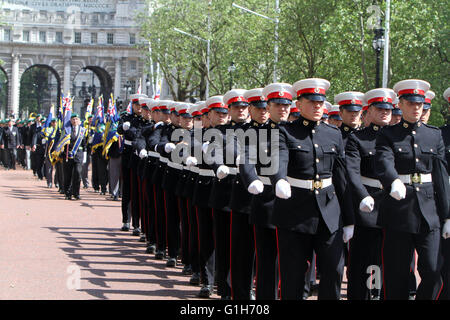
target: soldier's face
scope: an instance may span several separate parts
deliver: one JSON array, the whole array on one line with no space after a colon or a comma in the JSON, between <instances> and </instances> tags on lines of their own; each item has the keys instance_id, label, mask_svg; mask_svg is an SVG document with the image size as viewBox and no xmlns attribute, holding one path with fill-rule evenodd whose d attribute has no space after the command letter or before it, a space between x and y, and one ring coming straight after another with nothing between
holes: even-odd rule
<instances>
[{"instance_id":1,"label":"soldier's face","mask_svg":"<svg viewBox=\"0 0 450 320\"><path fill-rule=\"evenodd\" d=\"M287 120L289 116L290 104L283 104L271 102L268 102L267 107L266 107L270 115L270 119L275 122L287 121Z\"/></svg>"},{"instance_id":2,"label":"soldier's face","mask_svg":"<svg viewBox=\"0 0 450 320\"><path fill-rule=\"evenodd\" d=\"M77 117L73 117L75 118L71 118L70 121L73 127L74 126L79 125L80 123L80 119Z\"/></svg>"},{"instance_id":3,"label":"soldier's face","mask_svg":"<svg viewBox=\"0 0 450 320\"><path fill-rule=\"evenodd\" d=\"M390 123L392 115L392 110L389 109L379 108L375 106L370 106L368 110L368 116L371 120L371 122L377 125L382 126L388 125Z\"/></svg>"},{"instance_id":4,"label":"soldier's face","mask_svg":"<svg viewBox=\"0 0 450 320\"><path fill-rule=\"evenodd\" d=\"M209 128L210 126L210 120L208 114L203 114L201 118L202 124L203 127L205 128Z\"/></svg>"},{"instance_id":5,"label":"soldier's face","mask_svg":"<svg viewBox=\"0 0 450 320\"><path fill-rule=\"evenodd\" d=\"M189 130L193 128L193 118L184 117L180 117L181 128L182 127L184 129Z\"/></svg>"},{"instance_id":6,"label":"soldier's face","mask_svg":"<svg viewBox=\"0 0 450 320\"><path fill-rule=\"evenodd\" d=\"M337 127L340 127L342 124L342 120L335 119L333 118L329 118L328 121L328 123Z\"/></svg>"},{"instance_id":7,"label":"soldier's face","mask_svg":"<svg viewBox=\"0 0 450 320\"><path fill-rule=\"evenodd\" d=\"M313 121L320 121L322 117L324 109L324 101L316 101L310 100L304 97L301 97L300 99L296 101L296 105L300 112L303 117L308 120Z\"/></svg>"},{"instance_id":8,"label":"soldier's face","mask_svg":"<svg viewBox=\"0 0 450 320\"><path fill-rule=\"evenodd\" d=\"M398 105L401 110L402 110L403 118L407 121L411 123L414 123L419 121L422 115L423 111L423 103L418 102L414 102L401 98L399 103Z\"/></svg>"},{"instance_id":9,"label":"soldier's face","mask_svg":"<svg viewBox=\"0 0 450 320\"><path fill-rule=\"evenodd\" d=\"M149 110L143 109L142 110L142 117L143 115L144 119L149 120L151 119L151 112Z\"/></svg>"},{"instance_id":10,"label":"soldier's face","mask_svg":"<svg viewBox=\"0 0 450 320\"><path fill-rule=\"evenodd\" d=\"M288 118L288 121L294 121L298 119L299 119L299 117L292 114L290 114Z\"/></svg>"},{"instance_id":11,"label":"soldier's face","mask_svg":"<svg viewBox=\"0 0 450 320\"><path fill-rule=\"evenodd\" d=\"M391 120L389 124L390 125L394 125L400 122L402 118L402 116L400 115L392 115Z\"/></svg>"},{"instance_id":12,"label":"soldier's face","mask_svg":"<svg viewBox=\"0 0 450 320\"><path fill-rule=\"evenodd\" d=\"M230 115L232 120L236 122L244 122L248 117L248 106L233 106L229 108Z\"/></svg>"},{"instance_id":13,"label":"soldier's face","mask_svg":"<svg viewBox=\"0 0 450 320\"><path fill-rule=\"evenodd\" d=\"M210 121L210 125L213 127L221 125L225 125L228 121L228 113L219 112L215 110L210 110L210 112L208 113Z\"/></svg>"},{"instance_id":14,"label":"soldier's face","mask_svg":"<svg viewBox=\"0 0 450 320\"><path fill-rule=\"evenodd\" d=\"M165 123L169 123L170 121L170 115L165 113L161 113L160 116L160 121L163 121Z\"/></svg>"},{"instance_id":15,"label":"soldier's face","mask_svg":"<svg viewBox=\"0 0 450 320\"><path fill-rule=\"evenodd\" d=\"M267 122L269 115L269 114L266 108L259 108L254 106L250 106L249 108L249 112L253 120L261 124Z\"/></svg>"},{"instance_id":16,"label":"soldier's face","mask_svg":"<svg viewBox=\"0 0 450 320\"><path fill-rule=\"evenodd\" d=\"M355 127L359 125L360 123L361 111L350 111L345 109L341 109L343 110L340 110L340 114L343 123L351 127Z\"/></svg>"},{"instance_id":17,"label":"soldier's face","mask_svg":"<svg viewBox=\"0 0 450 320\"><path fill-rule=\"evenodd\" d=\"M140 115L141 115L141 107L139 103L133 103L132 105L133 111L135 114Z\"/></svg>"},{"instance_id":18,"label":"soldier's face","mask_svg":"<svg viewBox=\"0 0 450 320\"><path fill-rule=\"evenodd\" d=\"M161 118L160 115L161 112L157 111L152 111L152 117L155 122L157 122L161 121L160 118Z\"/></svg>"},{"instance_id":19,"label":"soldier's face","mask_svg":"<svg viewBox=\"0 0 450 320\"><path fill-rule=\"evenodd\" d=\"M51 127L55 128L56 126L56 121L52 121L51 123Z\"/></svg>"},{"instance_id":20,"label":"soldier's face","mask_svg":"<svg viewBox=\"0 0 450 320\"><path fill-rule=\"evenodd\" d=\"M421 122L426 124L426 122L427 124L431 113L431 109L424 109L422 113L421 120Z\"/></svg>"}]
</instances>

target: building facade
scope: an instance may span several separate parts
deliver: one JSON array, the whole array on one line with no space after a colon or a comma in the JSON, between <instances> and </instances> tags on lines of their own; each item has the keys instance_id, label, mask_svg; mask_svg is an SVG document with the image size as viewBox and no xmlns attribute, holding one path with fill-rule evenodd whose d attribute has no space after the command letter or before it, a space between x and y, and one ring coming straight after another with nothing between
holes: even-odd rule
<instances>
[{"instance_id":1,"label":"building facade","mask_svg":"<svg viewBox=\"0 0 450 320\"><path fill-rule=\"evenodd\" d=\"M149 94L148 77L145 67L145 57L136 45L140 43L139 28L134 19L135 15L146 8L145 0L42 0L2 0L0 4L1 19L3 23L0 27L0 59L3 60L0 70L6 76L7 106L0 105L0 117L18 115L21 77L29 69L36 66L48 68L54 76L58 96L69 94L78 96L82 87L94 87L97 94L103 94L106 102L112 92L116 99L126 104L130 94L135 92L141 83L143 92ZM75 111L81 112L82 102L74 105Z\"/></svg>"}]
</instances>

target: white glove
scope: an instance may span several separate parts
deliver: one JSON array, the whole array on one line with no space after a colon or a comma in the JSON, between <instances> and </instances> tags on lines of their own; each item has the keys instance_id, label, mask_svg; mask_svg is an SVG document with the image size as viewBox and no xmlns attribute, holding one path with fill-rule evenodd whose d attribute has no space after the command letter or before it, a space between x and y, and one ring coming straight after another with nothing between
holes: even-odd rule
<instances>
[{"instance_id":1,"label":"white glove","mask_svg":"<svg viewBox=\"0 0 450 320\"><path fill-rule=\"evenodd\" d=\"M93 140L93 136L92 136L88 139L88 143L91 144L92 144Z\"/></svg>"},{"instance_id":2,"label":"white glove","mask_svg":"<svg viewBox=\"0 0 450 320\"><path fill-rule=\"evenodd\" d=\"M131 122L126 121L128 122L123 123L123 127L122 125L124 131L127 131L129 129L131 124L129 123Z\"/></svg>"},{"instance_id":3,"label":"white glove","mask_svg":"<svg viewBox=\"0 0 450 320\"><path fill-rule=\"evenodd\" d=\"M153 129L155 129L159 126L165 123L161 121L157 122L154 126Z\"/></svg>"},{"instance_id":4,"label":"white glove","mask_svg":"<svg viewBox=\"0 0 450 320\"><path fill-rule=\"evenodd\" d=\"M148 155L148 153L146 149L142 149L139 154L139 157L142 159L146 158Z\"/></svg>"},{"instance_id":5,"label":"white glove","mask_svg":"<svg viewBox=\"0 0 450 320\"><path fill-rule=\"evenodd\" d=\"M368 213L372 211L374 207L374 200L371 196L367 196L360 202L359 209L364 212L366 212Z\"/></svg>"},{"instance_id":6,"label":"white glove","mask_svg":"<svg viewBox=\"0 0 450 320\"><path fill-rule=\"evenodd\" d=\"M353 237L354 231L354 225L348 225L350 226L345 226L343 229L343 239L344 243L346 243Z\"/></svg>"},{"instance_id":7,"label":"white glove","mask_svg":"<svg viewBox=\"0 0 450 320\"><path fill-rule=\"evenodd\" d=\"M194 157L191 156L187 157L185 162L187 166L196 166L198 163L197 159Z\"/></svg>"},{"instance_id":8,"label":"white glove","mask_svg":"<svg viewBox=\"0 0 450 320\"><path fill-rule=\"evenodd\" d=\"M44 137L41 142L42 144L46 144L47 142L47 141Z\"/></svg>"},{"instance_id":9,"label":"white glove","mask_svg":"<svg viewBox=\"0 0 450 320\"><path fill-rule=\"evenodd\" d=\"M219 179L223 179L228 176L228 175L230 172L230 170L228 166L222 165L217 169L216 175Z\"/></svg>"},{"instance_id":10,"label":"white glove","mask_svg":"<svg viewBox=\"0 0 450 320\"><path fill-rule=\"evenodd\" d=\"M391 186L391 189L390 196L397 200L401 200L405 198L406 196L406 188L402 181L399 179L395 179L397 180L394 180Z\"/></svg>"},{"instance_id":11,"label":"white glove","mask_svg":"<svg viewBox=\"0 0 450 320\"><path fill-rule=\"evenodd\" d=\"M255 180L250 184L248 188L248 192L255 195L262 193L264 189L264 184L259 180Z\"/></svg>"},{"instance_id":12,"label":"white glove","mask_svg":"<svg viewBox=\"0 0 450 320\"><path fill-rule=\"evenodd\" d=\"M205 142L202 146L202 152L206 154L208 150L208 147L210 142Z\"/></svg>"},{"instance_id":13,"label":"white glove","mask_svg":"<svg viewBox=\"0 0 450 320\"><path fill-rule=\"evenodd\" d=\"M444 239L446 239L450 238L450 219L447 219L444 224L442 230L442 235Z\"/></svg>"},{"instance_id":14,"label":"white glove","mask_svg":"<svg viewBox=\"0 0 450 320\"><path fill-rule=\"evenodd\" d=\"M283 179L280 179L276 184L276 196L283 199L287 199L291 197L291 188L290 183Z\"/></svg>"},{"instance_id":15,"label":"white glove","mask_svg":"<svg viewBox=\"0 0 450 320\"><path fill-rule=\"evenodd\" d=\"M168 153L172 152L176 147L175 144L171 143L166 143L164 147L165 152Z\"/></svg>"}]
</instances>

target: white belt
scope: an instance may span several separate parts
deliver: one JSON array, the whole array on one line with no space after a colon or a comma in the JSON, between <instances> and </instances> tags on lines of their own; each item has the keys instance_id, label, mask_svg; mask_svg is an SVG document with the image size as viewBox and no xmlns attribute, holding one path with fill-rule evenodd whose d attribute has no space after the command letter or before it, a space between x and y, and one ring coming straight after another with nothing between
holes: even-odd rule
<instances>
[{"instance_id":1,"label":"white belt","mask_svg":"<svg viewBox=\"0 0 450 320\"><path fill-rule=\"evenodd\" d=\"M304 180L287 177L287 181L291 184L289 185L300 188L313 190L316 189L322 189L332 185L332 178L328 178L320 180Z\"/></svg>"},{"instance_id":2,"label":"white belt","mask_svg":"<svg viewBox=\"0 0 450 320\"><path fill-rule=\"evenodd\" d=\"M171 161L168 161L167 164L169 167L174 168L179 170L183 170L183 165L181 164L175 163Z\"/></svg>"},{"instance_id":3,"label":"white belt","mask_svg":"<svg viewBox=\"0 0 450 320\"><path fill-rule=\"evenodd\" d=\"M416 174L404 175L399 175L399 179L404 183L406 184L421 183L419 184L425 183L432 182L432 175L430 174L422 174L414 173Z\"/></svg>"},{"instance_id":4,"label":"white belt","mask_svg":"<svg viewBox=\"0 0 450 320\"><path fill-rule=\"evenodd\" d=\"M362 176L361 177L361 181L363 185L372 187L380 189L383 189L383 187L380 181L376 179L366 177Z\"/></svg>"},{"instance_id":5,"label":"white belt","mask_svg":"<svg viewBox=\"0 0 450 320\"><path fill-rule=\"evenodd\" d=\"M233 175L237 175L235 174L239 173L239 168L237 167L229 167L229 174Z\"/></svg>"},{"instance_id":6,"label":"white belt","mask_svg":"<svg viewBox=\"0 0 450 320\"><path fill-rule=\"evenodd\" d=\"M189 166L191 167L186 167L187 169L194 173L199 173L199 169L200 170L198 167L194 166Z\"/></svg>"},{"instance_id":7,"label":"white belt","mask_svg":"<svg viewBox=\"0 0 450 320\"><path fill-rule=\"evenodd\" d=\"M265 185L271 185L271 182L269 178L265 176L258 176L258 179Z\"/></svg>"},{"instance_id":8,"label":"white belt","mask_svg":"<svg viewBox=\"0 0 450 320\"><path fill-rule=\"evenodd\" d=\"M152 151L148 151L148 156L158 158L160 157L159 153Z\"/></svg>"},{"instance_id":9,"label":"white belt","mask_svg":"<svg viewBox=\"0 0 450 320\"><path fill-rule=\"evenodd\" d=\"M125 144L131 146L132 146L132 144L133 142L129 140L126 140L125 138L124 143Z\"/></svg>"},{"instance_id":10,"label":"white belt","mask_svg":"<svg viewBox=\"0 0 450 320\"><path fill-rule=\"evenodd\" d=\"M159 162L168 163L169 160L167 160L169 159L161 156L159 159L161 161Z\"/></svg>"},{"instance_id":11,"label":"white belt","mask_svg":"<svg viewBox=\"0 0 450 320\"><path fill-rule=\"evenodd\" d=\"M200 176L204 176L215 177L215 174L213 170L207 169L199 169L199 174Z\"/></svg>"}]
</instances>

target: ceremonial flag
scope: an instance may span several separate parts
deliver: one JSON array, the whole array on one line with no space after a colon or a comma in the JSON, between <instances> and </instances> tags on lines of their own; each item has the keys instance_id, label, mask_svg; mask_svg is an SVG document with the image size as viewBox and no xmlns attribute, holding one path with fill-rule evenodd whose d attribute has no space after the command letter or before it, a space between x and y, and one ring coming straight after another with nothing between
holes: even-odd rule
<instances>
[{"instance_id":1,"label":"ceremonial flag","mask_svg":"<svg viewBox=\"0 0 450 320\"><path fill-rule=\"evenodd\" d=\"M63 108L64 116L63 125L65 133L66 134L71 134L71 123L70 121L72 113L72 99L70 96L70 91L68 95L68 96L63 98Z\"/></svg>"},{"instance_id":2,"label":"ceremonial flag","mask_svg":"<svg viewBox=\"0 0 450 320\"><path fill-rule=\"evenodd\" d=\"M132 102L130 101L128 105L126 110L128 114L131 114L132 112Z\"/></svg>"},{"instance_id":3,"label":"ceremonial flag","mask_svg":"<svg viewBox=\"0 0 450 320\"><path fill-rule=\"evenodd\" d=\"M158 80L157 84L156 85L156 92L154 96L155 101L156 100L160 98L161 90L161 80Z\"/></svg>"}]
</instances>

